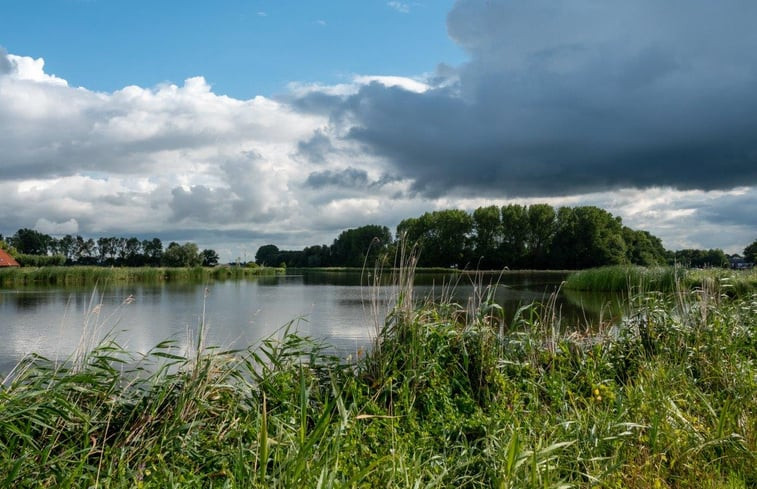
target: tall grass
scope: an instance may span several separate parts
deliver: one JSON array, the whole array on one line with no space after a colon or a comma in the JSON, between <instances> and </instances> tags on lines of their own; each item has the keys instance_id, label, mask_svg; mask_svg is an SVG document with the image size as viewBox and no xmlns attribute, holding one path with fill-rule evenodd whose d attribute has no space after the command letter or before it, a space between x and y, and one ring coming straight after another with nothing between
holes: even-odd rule
<instances>
[{"instance_id":1,"label":"tall grass","mask_svg":"<svg viewBox=\"0 0 757 489\"><path fill-rule=\"evenodd\" d=\"M749 295L757 290L757 269L741 271L717 268L703 269L687 269L679 267L609 266L583 270L571 274L566 278L565 288L573 290L608 291L624 292L631 291L649 291L672 292L681 288L691 289L716 286L720 291L733 295Z\"/></svg>"},{"instance_id":2,"label":"tall grass","mask_svg":"<svg viewBox=\"0 0 757 489\"><path fill-rule=\"evenodd\" d=\"M194 351L183 351L173 342L163 342L143 356L131 355L110 338L70 363L57 364L36 356L28 359L3 380L0 398L0 487L470 487L745 488L757 485L757 296L730 298L709 288L672 294L645 293L633 296L620 326L588 335L561 333L559 312L552 303L523 306L509 330L502 326L503 311L489 300L492 291L483 289L472 305L414 299L411 266L397 276L396 304L377 333L377 347L346 358L331 355L327 346L298 334L293 324L255 347L234 352L204 347L200 334Z\"/></svg>"},{"instance_id":3,"label":"tall grass","mask_svg":"<svg viewBox=\"0 0 757 489\"><path fill-rule=\"evenodd\" d=\"M93 285L106 282L149 283L156 283L170 281L199 281L231 279L238 279L262 275L280 273L283 269L262 267L254 268L228 266L183 268L151 267L125 267L113 268L90 266L76 266L66 267L17 268L0 268L0 287L32 285Z\"/></svg>"}]
</instances>

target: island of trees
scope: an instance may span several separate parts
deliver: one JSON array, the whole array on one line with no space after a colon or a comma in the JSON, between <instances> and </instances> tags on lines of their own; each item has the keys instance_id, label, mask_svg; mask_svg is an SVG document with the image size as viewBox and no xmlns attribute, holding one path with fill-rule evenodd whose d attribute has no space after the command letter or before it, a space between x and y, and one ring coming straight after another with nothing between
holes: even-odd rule
<instances>
[{"instance_id":1,"label":"island of trees","mask_svg":"<svg viewBox=\"0 0 757 489\"><path fill-rule=\"evenodd\" d=\"M556 209L547 204L523 205L512 204L501 207L493 206L479 207L471 213L457 209L428 212L418 217L405 219L397 227L395 239L386 226L369 225L343 231L330 245L308 246L301 250L282 250L272 243L260 247L254 258L258 265L301 267L359 267L365 264L372 265L380 256L393 256L400 239L421 249L417 266L431 267L486 269L581 269L609 265L629 264L647 266L679 263L691 267L728 267L732 258L719 249L702 250L692 249L669 251L664 248L660 239L644 230L635 230L623 225L621 218L595 206L563 207ZM754 263L757 258L757 241L744 250L746 261Z\"/></svg>"}]
</instances>

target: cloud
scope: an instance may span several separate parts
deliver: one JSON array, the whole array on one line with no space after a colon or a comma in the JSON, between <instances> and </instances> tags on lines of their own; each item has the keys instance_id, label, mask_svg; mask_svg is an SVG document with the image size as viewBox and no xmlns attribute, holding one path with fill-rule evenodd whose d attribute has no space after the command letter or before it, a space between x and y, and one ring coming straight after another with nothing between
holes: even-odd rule
<instances>
[{"instance_id":1,"label":"cloud","mask_svg":"<svg viewBox=\"0 0 757 489\"><path fill-rule=\"evenodd\" d=\"M110 93L79 88L44 70L44 60L0 52L0 207L5 210L0 232L10 234L30 224L47 233L158 236L165 241L191 240L219 250L223 260L253 254L258 246L272 242L286 249L331 242L341 229L373 223L394 227L400 220L436 209L547 202L553 205L599 205L622 217L627 225L652 231L669 247L721 247L732 253L754 240L757 169L756 114L757 39L750 22L757 7L732 0L711 7L706 2L574 2L458 0L448 18L449 35L470 54L470 61L460 66L439 65L436 72L415 77L361 74L335 85L293 83L281 98L257 97L245 100L217 94L202 76L151 87L128 86Z\"/></svg>"},{"instance_id":2,"label":"cloud","mask_svg":"<svg viewBox=\"0 0 757 489\"><path fill-rule=\"evenodd\" d=\"M389 1L391 2L387 2L387 5L398 12L406 14L410 12L410 5L407 3L402 2L398 1Z\"/></svg>"},{"instance_id":3,"label":"cloud","mask_svg":"<svg viewBox=\"0 0 757 489\"><path fill-rule=\"evenodd\" d=\"M347 169L337 171L327 170L319 172L312 172L305 181L305 185L317 189L329 186L345 187L350 188L362 188L368 185L368 176L366 171L353 168L345 168Z\"/></svg>"},{"instance_id":4,"label":"cloud","mask_svg":"<svg viewBox=\"0 0 757 489\"><path fill-rule=\"evenodd\" d=\"M9 58L6 50L0 45L0 75L6 75L10 73L13 67Z\"/></svg>"},{"instance_id":5,"label":"cloud","mask_svg":"<svg viewBox=\"0 0 757 489\"><path fill-rule=\"evenodd\" d=\"M471 55L470 61L451 73L438 74L434 85L422 90L409 90L406 86L382 83L363 84L355 94L322 98L310 93L295 104L301 107L333 107L330 117L340 125L340 133L370 153L383 158L392 171L413 181L413 189L433 198L450 193L519 196L573 195L618 188L668 186L675 188L713 190L757 183L757 91L757 59L753 54L757 44L757 33L748 20L757 16L757 4L731 0L715 5L704 2L597 2L582 0L572 2L459 0L447 18L450 36Z\"/></svg>"}]
</instances>

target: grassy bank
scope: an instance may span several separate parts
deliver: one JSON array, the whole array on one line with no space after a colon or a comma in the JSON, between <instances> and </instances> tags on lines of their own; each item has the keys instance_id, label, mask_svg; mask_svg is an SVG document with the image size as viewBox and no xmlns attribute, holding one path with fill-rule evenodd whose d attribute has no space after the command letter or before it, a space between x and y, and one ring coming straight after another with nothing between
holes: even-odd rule
<instances>
[{"instance_id":1,"label":"grassy bank","mask_svg":"<svg viewBox=\"0 0 757 489\"><path fill-rule=\"evenodd\" d=\"M253 268L226 266L211 267L178 268L154 267L139 267L135 268L125 267L114 268L89 266L63 266L33 268L29 267L0 269L0 287L10 287L30 285L92 285L106 283L155 283L173 281L200 281L244 278L267 274L281 273L284 269L274 268Z\"/></svg>"},{"instance_id":2,"label":"grassy bank","mask_svg":"<svg viewBox=\"0 0 757 489\"><path fill-rule=\"evenodd\" d=\"M635 296L619 333L600 332L591 337L555 333L558 312L548 305L522 307L510 331L499 328L501 309L482 298L477 305L413 303L411 288L403 288L370 353L358 351L346 359L330 356L322 346L289 330L246 351L224 352L198 344L193 352L184 352L167 342L138 358L109 341L61 366L31 357L4 379L0 393L0 487L282 487L468 487L745 488L757 485L757 296L735 299L708 293L651 294Z\"/></svg>"},{"instance_id":3,"label":"grassy bank","mask_svg":"<svg viewBox=\"0 0 757 489\"><path fill-rule=\"evenodd\" d=\"M732 295L747 295L757 291L757 269L741 271L715 268L707 269L687 269L679 267L653 267L623 266L611 266L584 270L570 274L565 283L565 288L573 290L584 290L625 292L632 290L671 292L681 288L690 289L708 287Z\"/></svg>"}]
</instances>

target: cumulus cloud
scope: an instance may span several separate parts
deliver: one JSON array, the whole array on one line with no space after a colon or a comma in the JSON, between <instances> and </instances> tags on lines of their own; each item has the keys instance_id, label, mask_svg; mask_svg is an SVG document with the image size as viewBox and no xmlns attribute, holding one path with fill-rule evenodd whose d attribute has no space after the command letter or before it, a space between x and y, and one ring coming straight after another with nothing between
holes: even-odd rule
<instances>
[{"instance_id":1,"label":"cumulus cloud","mask_svg":"<svg viewBox=\"0 0 757 489\"><path fill-rule=\"evenodd\" d=\"M258 246L271 242L287 249L329 242L343 229L371 223L393 227L402 219L436 209L546 202L552 205L599 205L622 217L627 225L652 231L669 247L721 247L732 253L754 240L757 172L757 92L753 91L757 77L757 33L750 24L757 11L751 3L725 0L714 7L703 1L639 2L458 0L448 18L449 35L469 53L470 61L460 66L439 65L436 72L412 78L364 74L334 85L292 83L279 99L260 97L244 100L217 94L203 76L152 87L128 86L112 92L95 92L45 72L44 60L0 52L0 205L5 211L0 230L5 235L30 225L51 234L160 236L164 241L192 240L218 250L224 260L253 255Z\"/></svg>"},{"instance_id":2,"label":"cumulus cloud","mask_svg":"<svg viewBox=\"0 0 757 489\"><path fill-rule=\"evenodd\" d=\"M548 1L459 0L447 18L449 35L471 55L471 61L453 71L454 84L442 82L450 77L439 76L435 86L420 91L383 83L363 84L357 93L341 97L340 103L313 95L303 97L299 104L312 107L331 105L334 120L340 121L347 138L384 159L395 172L414 181L414 188L430 198L451 193L519 196L571 195L613 188L667 186L682 189L724 189L757 182L757 92L752 88L757 85L757 33L750 20L757 15L757 4L735 0L715 4L679 0L662 4L653 0L596 2L587 0L557 3Z\"/></svg>"}]
</instances>

